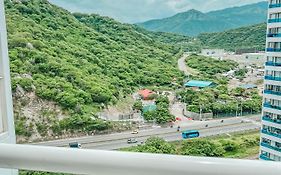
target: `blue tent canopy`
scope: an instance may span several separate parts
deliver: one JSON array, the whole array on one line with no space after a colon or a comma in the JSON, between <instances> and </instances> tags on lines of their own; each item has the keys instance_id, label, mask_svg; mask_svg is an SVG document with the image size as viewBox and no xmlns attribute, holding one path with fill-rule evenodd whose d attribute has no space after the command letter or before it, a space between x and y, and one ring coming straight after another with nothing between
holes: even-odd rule
<instances>
[{"instance_id":1,"label":"blue tent canopy","mask_svg":"<svg viewBox=\"0 0 281 175\"><path fill-rule=\"evenodd\" d=\"M190 80L192 81L188 81L185 85L187 87L195 87L202 88L214 86L214 83L210 81L204 81Z\"/></svg>"},{"instance_id":2,"label":"blue tent canopy","mask_svg":"<svg viewBox=\"0 0 281 175\"><path fill-rule=\"evenodd\" d=\"M157 109L157 106L154 104L150 105L147 105L143 107L143 112L153 111Z\"/></svg>"}]
</instances>

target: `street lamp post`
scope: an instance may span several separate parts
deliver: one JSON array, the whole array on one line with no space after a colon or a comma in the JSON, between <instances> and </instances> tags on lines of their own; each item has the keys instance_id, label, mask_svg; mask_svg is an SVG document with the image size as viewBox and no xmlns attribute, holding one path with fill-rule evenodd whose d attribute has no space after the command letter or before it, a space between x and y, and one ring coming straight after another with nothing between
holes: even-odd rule
<instances>
[{"instance_id":1,"label":"street lamp post","mask_svg":"<svg viewBox=\"0 0 281 175\"><path fill-rule=\"evenodd\" d=\"M201 122L202 118L202 106L200 104L200 114L199 118L200 117L199 119Z\"/></svg>"},{"instance_id":2,"label":"street lamp post","mask_svg":"<svg viewBox=\"0 0 281 175\"><path fill-rule=\"evenodd\" d=\"M236 115L236 117L238 117L238 113L239 105L238 100L237 102Z\"/></svg>"},{"instance_id":3,"label":"street lamp post","mask_svg":"<svg viewBox=\"0 0 281 175\"><path fill-rule=\"evenodd\" d=\"M236 98L237 102L236 115L236 117L244 115L243 114L243 98L242 97L238 97ZM240 113L238 116L239 106L239 102L240 104Z\"/></svg>"},{"instance_id":4,"label":"street lamp post","mask_svg":"<svg viewBox=\"0 0 281 175\"><path fill-rule=\"evenodd\" d=\"M243 116L243 101L241 99L241 116Z\"/></svg>"}]
</instances>

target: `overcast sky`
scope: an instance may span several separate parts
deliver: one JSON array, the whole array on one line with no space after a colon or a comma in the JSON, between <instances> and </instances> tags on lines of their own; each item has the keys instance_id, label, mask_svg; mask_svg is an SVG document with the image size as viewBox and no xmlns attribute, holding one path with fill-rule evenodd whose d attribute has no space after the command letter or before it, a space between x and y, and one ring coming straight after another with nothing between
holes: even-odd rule
<instances>
[{"instance_id":1,"label":"overcast sky","mask_svg":"<svg viewBox=\"0 0 281 175\"><path fill-rule=\"evenodd\" d=\"M186 11L190 9L196 9L204 12L227 8L228 7L239 6L259 2L263 0L49 0L49 1L66 9L72 12L96 13L104 16L108 16L116 19L123 22L132 23L141 22L152 19L157 19L166 17L171 16L179 12Z\"/></svg>"}]
</instances>

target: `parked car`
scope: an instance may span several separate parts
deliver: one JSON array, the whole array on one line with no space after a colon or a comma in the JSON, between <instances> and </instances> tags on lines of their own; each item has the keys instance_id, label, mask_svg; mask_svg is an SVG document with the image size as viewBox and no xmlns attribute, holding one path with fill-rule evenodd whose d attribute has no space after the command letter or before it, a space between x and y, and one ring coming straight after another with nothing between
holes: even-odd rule
<instances>
[{"instance_id":1,"label":"parked car","mask_svg":"<svg viewBox=\"0 0 281 175\"><path fill-rule=\"evenodd\" d=\"M133 134L138 134L140 132L138 130L134 130L130 133Z\"/></svg>"},{"instance_id":2,"label":"parked car","mask_svg":"<svg viewBox=\"0 0 281 175\"><path fill-rule=\"evenodd\" d=\"M137 143L138 141L136 139L132 138L133 139L128 139L127 142L129 144Z\"/></svg>"}]
</instances>

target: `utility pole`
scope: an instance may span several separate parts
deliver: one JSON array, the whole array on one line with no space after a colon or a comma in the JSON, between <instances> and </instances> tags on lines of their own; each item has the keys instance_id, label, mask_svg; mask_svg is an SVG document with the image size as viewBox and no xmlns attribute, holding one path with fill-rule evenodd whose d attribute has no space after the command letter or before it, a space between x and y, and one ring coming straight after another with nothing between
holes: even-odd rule
<instances>
[{"instance_id":1,"label":"utility pole","mask_svg":"<svg viewBox=\"0 0 281 175\"><path fill-rule=\"evenodd\" d=\"M243 102L241 98L241 116L243 116Z\"/></svg>"},{"instance_id":2,"label":"utility pole","mask_svg":"<svg viewBox=\"0 0 281 175\"><path fill-rule=\"evenodd\" d=\"M236 115L236 117L238 117L238 113L239 105L238 100L237 102Z\"/></svg>"},{"instance_id":3,"label":"utility pole","mask_svg":"<svg viewBox=\"0 0 281 175\"><path fill-rule=\"evenodd\" d=\"M200 119L198 120L202 121L202 105L198 105L200 106Z\"/></svg>"}]
</instances>

